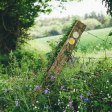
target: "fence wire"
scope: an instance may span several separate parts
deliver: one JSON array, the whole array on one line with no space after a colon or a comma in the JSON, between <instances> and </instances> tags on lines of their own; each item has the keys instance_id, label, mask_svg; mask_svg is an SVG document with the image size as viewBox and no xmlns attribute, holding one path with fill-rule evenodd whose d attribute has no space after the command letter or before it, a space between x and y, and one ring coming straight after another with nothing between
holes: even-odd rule
<instances>
[{"instance_id":1,"label":"fence wire","mask_svg":"<svg viewBox=\"0 0 112 112\"><path fill-rule=\"evenodd\" d=\"M85 32L94 37L103 41L107 43L107 41L110 36L109 35L111 31L112 33L112 30L110 30L109 34L105 37L107 37L105 40L94 34L87 31L85 31ZM110 42L108 43L112 45L112 43Z\"/></svg>"},{"instance_id":2,"label":"fence wire","mask_svg":"<svg viewBox=\"0 0 112 112\"><path fill-rule=\"evenodd\" d=\"M112 35L109 35L110 34L112 33L112 29L111 29L108 34L108 35L104 36L107 38L103 39L100 37L88 31L85 31L86 33L94 37L95 38L99 39L105 43L105 45L106 47L108 43L109 44L112 45L112 43L110 42L108 42L108 40L111 36L112 38ZM108 48L104 47L105 55L105 59L106 57L111 59L111 57L107 57L107 49ZM94 57L91 59L96 59ZM86 56L85 58L87 58ZM80 40L79 41L80 43Z\"/></svg>"}]
</instances>

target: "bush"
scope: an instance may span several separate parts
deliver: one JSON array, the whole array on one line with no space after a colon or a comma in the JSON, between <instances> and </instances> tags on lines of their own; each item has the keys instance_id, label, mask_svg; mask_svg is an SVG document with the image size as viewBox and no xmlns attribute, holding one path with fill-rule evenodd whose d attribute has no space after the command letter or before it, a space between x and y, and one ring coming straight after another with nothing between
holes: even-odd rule
<instances>
[{"instance_id":1,"label":"bush","mask_svg":"<svg viewBox=\"0 0 112 112\"><path fill-rule=\"evenodd\" d=\"M102 26L102 25L98 20L89 18L85 20L82 21L87 25L87 30L92 30L96 28L101 28Z\"/></svg>"},{"instance_id":2,"label":"bush","mask_svg":"<svg viewBox=\"0 0 112 112\"><path fill-rule=\"evenodd\" d=\"M68 22L64 24L62 28L62 33L65 34L66 34L66 33L68 30L71 24L71 22Z\"/></svg>"},{"instance_id":3,"label":"bush","mask_svg":"<svg viewBox=\"0 0 112 112\"><path fill-rule=\"evenodd\" d=\"M45 37L58 35L62 34L61 28L62 30L61 26L56 25L52 25L50 26L46 26L48 27L44 26L43 27L36 29L36 27L33 31L33 33L31 33L31 36L34 38L38 38Z\"/></svg>"},{"instance_id":4,"label":"bush","mask_svg":"<svg viewBox=\"0 0 112 112\"><path fill-rule=\"evenodd\" d=\"M21 49L14 51L16 52L11 52L8 56L7 54L4 58L4 55L1 55L1 57L2 57L0 61L1 65L4 65L2 66L6 68L5 69L4 74L6 74L10 76L20 76L22 73L23 71L23 73L27 71L28 72L30 73L31 71L31 74L35 74L36 73L43 68L44 70L44 66L45 68L47 61L46 63L46 59L42 55L38 54L33 51L31 51L19 50Z\"/></svg>"},{"instance_id":5,"label":"bush","mask_svg":"<svg viewBox=\"0 0 112 112\"><path fill-rule=\"evenodd\" d=\"M31 32L31 36L34 38L44 37L51 36L59 35L65 33L72 22L70 22L74 20L72 19L77 19L81 18L77 16L75 17L70 17L72 18L68 17L66 18L62 18L58 19L60 18L48 19L44 20L40 20L37 22L35 23L39 26L37 27L38 26L33 27L31 31L29 32ZM33 30L33 34L32 32Z\"/></svg>"},{"instance_id":6,"label":"bush","mask_svg":"<svg viewBox=\"0 0 112 112\"><path fill-rule=\"evenodd\" d=\"M109 16L105 16L104 21L103 27L111 27L112 25L112 18Z\"/></svg>"},{"instance_id":7,"label":"bush","mask_svg":"<svg viewBox=\"0 0 112 112\"><path fill-rule=\"evenodd\" d=\"M48 36L52 36L59 35L63 32L61 30L62 28L61 27L57 25L53 25L53 27L52 25L48 32Z\"/></svg>"}]
</instances>

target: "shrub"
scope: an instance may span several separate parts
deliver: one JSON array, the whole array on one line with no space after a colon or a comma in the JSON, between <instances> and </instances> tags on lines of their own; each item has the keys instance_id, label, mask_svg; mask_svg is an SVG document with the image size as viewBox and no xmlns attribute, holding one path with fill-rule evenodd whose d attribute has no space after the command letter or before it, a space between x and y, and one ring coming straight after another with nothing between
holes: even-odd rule
<instances>
[{"instance_id":1,"label":"shrub","mask_svg":"<svg viewBox=\"0 0 112 112\"><path fill-rule=\"evenodd\" d=\"M47 37L50 36L60 35L61 33L61 27L57 25L51 25L53 26L45 27L45 31L43 28L43 36ZM42 30L42 29L41 28L41 30Z\"/></svg>"},{"instance_id":2,"label":"shrub","mask_svg":"<svg viewBox=\"0 0 112 112\"><path fill-rule=\"evenodd\" d=\"M92 30L96 28L101 28L102 26L100 22L98 20L89 18L83 21L87 26L87 30Z\"/></svg>"}]
</instances>

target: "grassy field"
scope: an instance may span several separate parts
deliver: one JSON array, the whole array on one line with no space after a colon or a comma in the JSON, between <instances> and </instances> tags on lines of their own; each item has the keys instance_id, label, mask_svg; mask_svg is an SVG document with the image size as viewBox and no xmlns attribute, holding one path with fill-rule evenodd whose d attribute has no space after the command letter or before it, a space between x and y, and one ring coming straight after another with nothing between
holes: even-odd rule
<instances>
[{"instance_id":1,"label":"grassy field","mask_svg":"<svg viewBox=\"0 0 112 112\"><path fill-rule=\"evenodd\" d=\"M80 42L78 44L78 48L80 49L84 48L89 50L89 52L93 51L94 48L98 49L100 49L98 48L103 49L105 43L103 43L105 42L101 40L102 39L105 40L106 40L107 36L112 29L112 28L104 28L106 29L102 29L87 31L90 32L92 34L94 34L92 35L88 34L87 32L84 32L81 37ZM51 49L48 42L51 41L59 41L61 37L64 37L61 35L58 36L48 37L37 39L36 39L29 41L29 46L27 46L33 49L35 49L39 51L45 52L45 53L50 51ZM110 43L109 45L108 43L112 41L112 37L111 35L108 39L107 46L110 48L112 47ZM99 38L96 38L98 37L92 36L94 35L98 36ZM98 39L100 38L101 38L101 39Z\"/></svg>"},{"instance_id":2,"label":"grassy field","mask_svg":"<svg viewBox=\"0 0 112 112\"><path fill-rule=\"evenodd\" d=\"M35 49L39 51L45 52L45 53L50 51L51 49L49 45L49 41L57 41L55 40L59 41L59 39L63 36L61 35L57 36L47 37L36 39L29 41L29 46L27 47L32 47L30 48Z\"/></svg>"}]
</instances>

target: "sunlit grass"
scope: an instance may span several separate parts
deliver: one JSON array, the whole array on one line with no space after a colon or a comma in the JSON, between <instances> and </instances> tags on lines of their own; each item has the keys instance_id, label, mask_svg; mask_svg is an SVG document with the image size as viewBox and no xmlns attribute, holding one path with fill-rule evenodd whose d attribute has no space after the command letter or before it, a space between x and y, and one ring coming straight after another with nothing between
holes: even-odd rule
<instances>
[{"instance_id":1,"label":"sunlit grass","mask_svg":"<svg viewBox=\"0 0 112 112\"><path fill-rule=\"evenodd\" d=\"M31 47L29 48L34 49L39 51L46 52L44 53L51 51L51 47L49 45L49 41L57 41L61 38L59 37L63 37L60 35L59 36L55 36L42 38L36 39L29 41L29 43L28 47Z\"/></svg>"}]
</instances>

